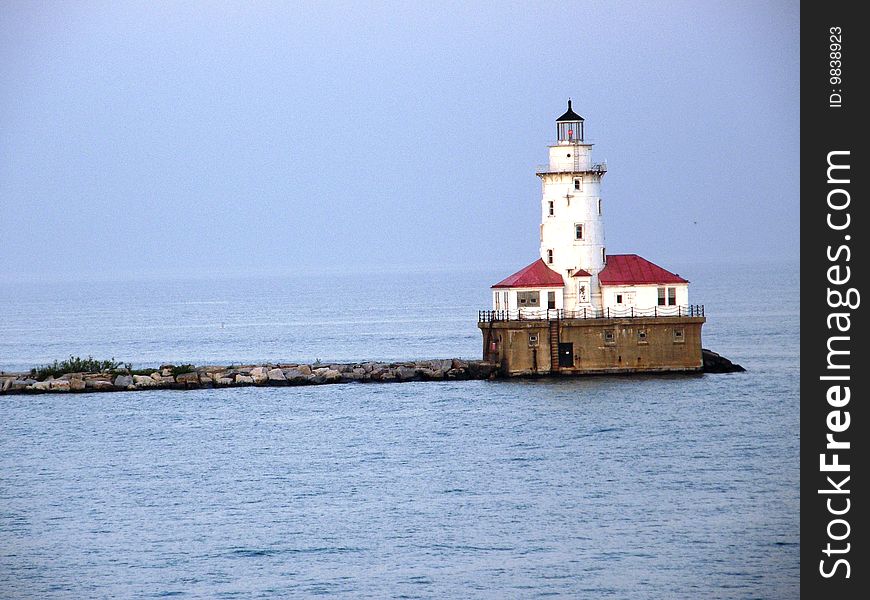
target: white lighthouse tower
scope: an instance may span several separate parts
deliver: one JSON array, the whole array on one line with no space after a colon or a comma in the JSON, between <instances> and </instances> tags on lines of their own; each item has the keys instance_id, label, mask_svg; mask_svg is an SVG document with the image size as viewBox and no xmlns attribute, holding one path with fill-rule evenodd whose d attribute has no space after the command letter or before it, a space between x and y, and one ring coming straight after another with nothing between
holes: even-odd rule
<instances>
[{"instance_id":1,"label":"white lighthouse tower","mask_svg":"<svg viewBox=\"0 0 870 600\"><path fill-rule=\"evenodd\" d=\"M549 148L549 163L537 169L542 185L540 241L540 256L548 267L562 276L565 283L563 305L568 311L601 305L601 293L597 275L605 268L606 257L602 202L600 194L601 181L606 171L606 164L592 161L592 144L585 141L584 119L573 111L570 98L567 111L556 120L556 140Z\"/></svg>"}]
</instances>

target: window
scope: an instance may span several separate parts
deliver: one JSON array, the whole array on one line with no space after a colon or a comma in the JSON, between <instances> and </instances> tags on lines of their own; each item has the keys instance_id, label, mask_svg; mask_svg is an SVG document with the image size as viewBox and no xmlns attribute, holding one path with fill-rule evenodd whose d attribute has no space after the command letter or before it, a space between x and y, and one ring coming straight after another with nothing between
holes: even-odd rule
<instances>
[{"instance_id":1,"label":"window","mask_svg":"<svg viewBox=\"0 0 870 600\"><path fill-rule=\"evenodd\" d=\"M517 292L517 303L520 308L532 307L536 308L540 306L539 293L538 291L528 291L526 292Z\"/></svg>"},{"instance_id":2,"label":"window","mask_svg":"<svg viewBox=\"0 0 870 600\"><path fill-rule=\"evenodd\" d=\"M601 254L602 263L606 264L606 249L602 247Z\"/></svg>"},{"instance_id":3,"label":"window","mask_svg":"<svg viewBox=\"0 0 870 600\"><path fill-rule=\"evenodd\" d=\"M549 264L553 264L554 255L552 249L548 249L547 252L547 261Z\"/></svg>"},{"instance_id":4,"label":"window","mask_svg":"<svg viewBox=\"0 0 870 600\"><path fill-rule=\"evenodd\" d=\"M529 347L537 347L539 344L539 338L538 334L529 334Z\"/></svg>"},{"instance_id":5,"label":"window","mask_svg":"<svg viewBox=\"0 0 870 600\"><path fill-rule=\"evenodd\" d=\"M504 290L503 295L503 302L504 308L505 310L509 310L509 292Z\"/></svg>"},{"instance_id":6,"label":"window","mask_svg":"<svg viewBox=\"0 0 870 600\"><path fill-rule=\"evenodd\" d=\"M550 200L549 202L548 200L548 212L549 216L554 216L554 201Z\"/></svg>"},{"instance_id":7,"label":"window","mask_svg":"<svg viewBox=\"0 0 870 600\"><path fill-rule=\"evenodd\" d=\"M583 235L584 233L583 228L583 224L579 223L575 225L575 240L584 240Z\"/></svg>"},{"instance_id":8,"label":"window","mask_svg":"<svg viewBox=\"0 0 870 600\"><path fill-rule=\"evenodd\" d=\"M500 294L499 292L495 292L494 297L494 302L495 306L494 307L497 312L501 309L500 304Z\"/></svg>"},{"instance_id":9,"label":"window","mask_svg":"<svg viewBox=\"0 0 870 600\"><path fill-rule=\"evenodd\" d=\"M676 287L661 287L657 289L658 293L658 306L676 306Z\"/></svg>"},{"instance_id":10,"label":"window","mask_svg":"<svg viewBox=\"0 0 870 600\"><path fill-rule=\"evenodd\" d=\"M615 336L613 330L604 330L603 334L605 345L615 345Z\"/></svg>"},{"instance_id":11,"label":"window","mask_svg":"<svg viewBox=\"0 0 870 600\"><path fill-rule=\"evenodd\" d=\"M548 294L548 309L556 309L556 296L555 291L549 291Z\"/></svg>"},{"instance_id":12,"label":"window","mask_svg":"<svg viewBox=\"0 0 870 600\"><path fill-rule=\"evenodd\" d=\"M647 331L644 329L639 329L637 332L637 336L638 344L646 344L648 343L647 338Z\"/></svg>"},{"instance_id":13,"label":"window","mask_svg":"<svg viewBox=\"0 0 870 600\"><path fill-rule=\"evenodd\" d=\"M598 214L601 215L602 213L602 202L600 198L598 201Z\"/></svg>"},{"instance_id":14,"label":"window","mask_svg":"<svg viewBox=\"0 0 870 600\"><path fill-rule=\"evenodd\" d=\"M574 181L574 189L577 190L582 190L582 178L575 178Z\"/></svg>"},{"instance_id":15,"label":"window","mask_svg":"<svg viewBox=\"0 0 870 600\"><path fill-rule=\"evenodd\" d=\"M684 330L681 328L675 328L673 332L673 337L674 343L684 343L685 340L684 335Z\"/></svg>"},{"instance_id":16,"label":"window","mask_svg":"<svg viewBox=\"0 0 870 600\"><path fill-rule=\"evenodd\" d=\"M616 294L616 303L618 304L622 304L623 302L623 294Z\"/></svg>"}]
</instances>

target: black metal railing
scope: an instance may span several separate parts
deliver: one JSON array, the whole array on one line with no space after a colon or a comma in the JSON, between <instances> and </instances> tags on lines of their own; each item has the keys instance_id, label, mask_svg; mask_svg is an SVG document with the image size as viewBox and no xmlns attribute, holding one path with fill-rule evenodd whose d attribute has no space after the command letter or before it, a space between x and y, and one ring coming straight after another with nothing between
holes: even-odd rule
<instances>
[{"instance_id":1,"label":"black metal railing","mask_svg":"<svg viewBox=\"0 0 870 600\"><path fill-rule=\"evenodd\" d=\"M657 306L650 308L641 309L634 307L616 308L610 307L603 309L586 308L576 310L554 309L532 309L526 308L515 310L497 310L479 311L478 322L515 321L531 321L573 319L589 319L671 317L705 317L705 305L682 305L680 306Z\"/></svg>"}]
</instances>

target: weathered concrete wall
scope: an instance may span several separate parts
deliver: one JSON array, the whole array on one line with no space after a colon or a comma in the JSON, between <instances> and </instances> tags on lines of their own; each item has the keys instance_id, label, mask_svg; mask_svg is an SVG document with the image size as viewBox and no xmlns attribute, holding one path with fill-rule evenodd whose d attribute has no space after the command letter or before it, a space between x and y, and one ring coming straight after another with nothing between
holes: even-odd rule
<instances>
[{"instance_id":1,"label":"weathered concrete wall","mask_svg":"<svg viewBox=\"0 0 870 600\"><path fill-rule=\"evenodd\" d=\"M597 319L558 320L558 339L553 343L572 343L571 366L553 368L549 321L510 321L479 324L484 340L484 358L499 364L503 374L514 375L542 374L554 371L565 374L613 373L671 371L700 371L704 365L701 350L701 328L705 321L705 317L659 317L653 318ZM533 340L537 335L537 346Z\"/></svg>"}]
</instances>

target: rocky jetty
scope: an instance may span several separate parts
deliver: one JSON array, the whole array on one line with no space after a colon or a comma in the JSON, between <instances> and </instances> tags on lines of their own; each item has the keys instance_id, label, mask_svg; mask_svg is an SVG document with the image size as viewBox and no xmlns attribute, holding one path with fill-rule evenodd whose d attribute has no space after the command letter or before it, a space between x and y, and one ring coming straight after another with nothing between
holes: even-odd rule
<instances>
[{"instance_id":1,"label":"rocky jetty","mask_svg":"<svg viewBox=\"0 0 870 600\"><path fill-rule=\"evenodd\" d=\"M703 373L722 373L743 372L746 370L741 365L737 364L715 352L707 349L702 349L703 369Z\"/></svg>"},{"instance_id":2,"label":"rocky jetty","mask_svg":"<svg viewBox=\"0 0 870 600\"><path fill-rule=\"evenodd\" d=\"M25 374L0 374L0 394L17 394L67 392L100 392L157 389L185 389L254 386L286 386L358 383L489 379L496 376L498 366L492 363L454 359L390 363L370 362L347 364L274 364L239 366L178 367L173 365L162 365L159 369L89 373L68 373L38 381Z\"/></svg>"}]
</instances>

